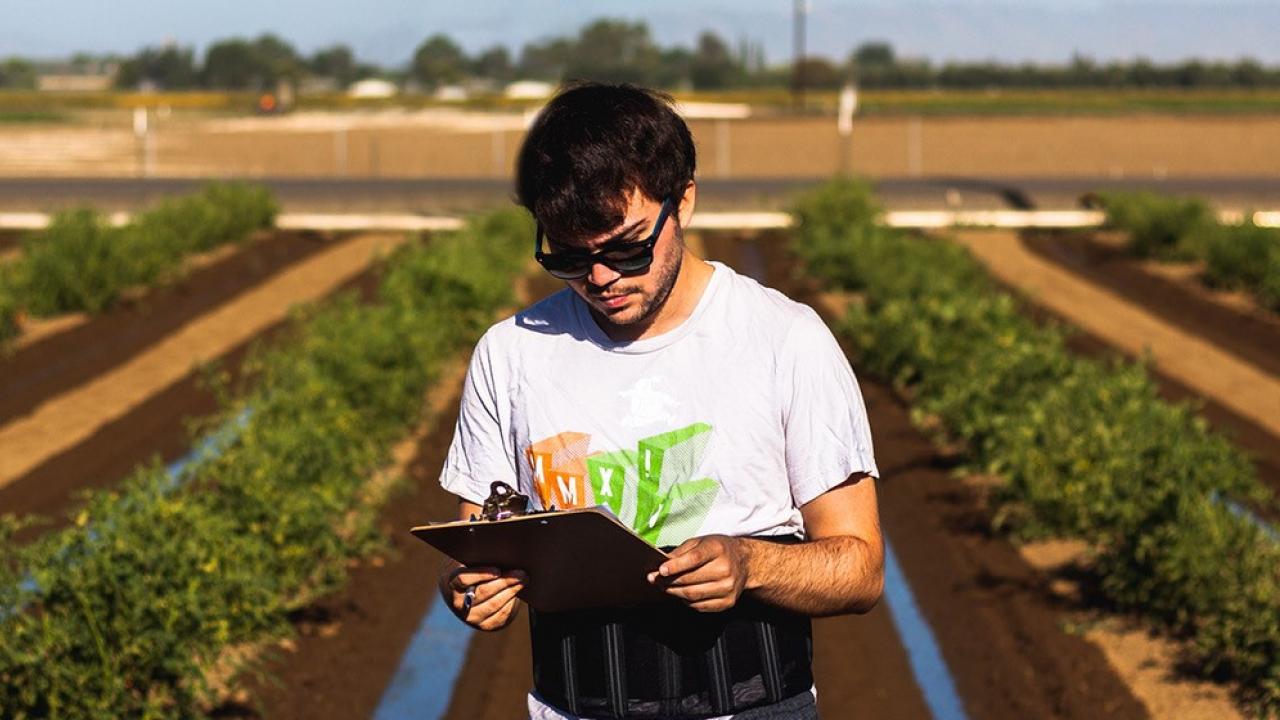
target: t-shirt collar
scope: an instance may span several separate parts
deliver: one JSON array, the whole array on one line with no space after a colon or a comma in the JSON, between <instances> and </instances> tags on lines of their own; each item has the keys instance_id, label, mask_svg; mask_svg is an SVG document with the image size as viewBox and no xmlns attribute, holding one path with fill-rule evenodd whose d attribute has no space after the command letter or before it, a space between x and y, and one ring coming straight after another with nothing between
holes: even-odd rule
<instances>
[{"instance_id":1,"label":"t-shirt collar","mask_svg":"<svg viewBox=\"0 0 1280 720\"><path fill-rule=\"evenodd\" d=\"M696 328L712 302L724 277L728 272L728 268L717 261L708 261L713 268L713 273L702 293L693 311L679 326L659 335L632 341L616 341L610 338L598 324L592 315L586 302L572 290L574 311L583 334L594 344L608 351L629 354L640 354L655 351L670 345L687 335Z\"/></svg>"}]
</instances>

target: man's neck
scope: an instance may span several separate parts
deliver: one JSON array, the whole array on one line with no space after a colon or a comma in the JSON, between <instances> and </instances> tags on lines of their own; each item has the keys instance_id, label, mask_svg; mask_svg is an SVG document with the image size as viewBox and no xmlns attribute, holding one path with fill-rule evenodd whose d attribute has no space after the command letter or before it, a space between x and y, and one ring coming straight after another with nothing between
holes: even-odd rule
<instances>
[{"instance_id":1,"label":"man's neck","mask_svg":"<svg viewBox=\"0 0 1280 720\"><path fill-rule=\"evenodd\" d=\"M670 293L653 317L645 322L622 326L610 324L601 316L596 316L597 324L614 342L631 342L660 335L675 329L691 316L702 296L714 271L713 266L692 254L686 249L683 256L679 273Z\"/></svg>"}]
</instances>

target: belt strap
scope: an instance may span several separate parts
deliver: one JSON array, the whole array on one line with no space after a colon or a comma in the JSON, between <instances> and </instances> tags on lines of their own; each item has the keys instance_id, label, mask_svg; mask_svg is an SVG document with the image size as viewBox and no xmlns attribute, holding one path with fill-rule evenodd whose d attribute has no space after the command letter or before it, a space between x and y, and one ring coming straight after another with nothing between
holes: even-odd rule
<instances>
[{"instance_id":1,"label":"belt strap","mask_svg":"<svg viewBox=\"0 0 1280 720\"><path fill-rule=\"evenodd\" d=\"M576 716L580 711L577 702L578 692L576 676L576 640L574 636L567 635L561 638L563 683L565 690L565 695L569 705L568 710Z\"/></svg>"},{"instance_id":2,"label":"belt strap","mask_svg":"<svg viewBox=\"0 0 1280 720\"><path fill-rule=\"evenodd\" d=\"M604 639L606 670L606 681L609 705L614 717L623 718L627 716L626 659L621 625L615 622L604 625Z\"/></svg>"},{"instance_id":3,"label":"belt strap","mask_svg":"<svg viewBox=\"0 0 1280 720\"><path fill-rule=\"evenodd\" d=\"M711 706L714 712L721 714L731 713L733 705L729 663L726 653L723 634L721 635L707 652L707 656Z\"/></svg>"},{"instance_id":4,"label":"belt strap","mask_svg":"<svg viewBox=\"0 0 1280 720\"><path fill-rule=\"evenodd\" d=\"M760 654L760 660L763 673L762 675L770 702L780 702L784 697L784 693L778 653L777 637L775 628L769 623L761 622L756 624Z\"/></svg>"}]
</instances>

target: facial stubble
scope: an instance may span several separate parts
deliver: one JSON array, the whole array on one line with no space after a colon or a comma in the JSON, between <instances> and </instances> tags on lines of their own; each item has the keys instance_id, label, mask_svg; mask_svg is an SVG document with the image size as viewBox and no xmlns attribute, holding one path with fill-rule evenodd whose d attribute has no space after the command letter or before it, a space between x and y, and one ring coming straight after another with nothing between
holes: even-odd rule
<instances>
[{"instance_id":1,"label":"facial stubble","mask_svg":"<svg viewBox=\"0 0 1280 720\"><path fill-rule=\"evenodd\" d=\"M651 321L665 304L674 288L682 266L684 245L682 228L677 223L674 230L674 247L670 250L675 253L675 260L667 265L657 279L657 287L652 295L643 299L638 309L638 313L633 319L619 321L609 317L611 324L622 326L630 326L645 323Z\"/></svg>"}]
</instances>

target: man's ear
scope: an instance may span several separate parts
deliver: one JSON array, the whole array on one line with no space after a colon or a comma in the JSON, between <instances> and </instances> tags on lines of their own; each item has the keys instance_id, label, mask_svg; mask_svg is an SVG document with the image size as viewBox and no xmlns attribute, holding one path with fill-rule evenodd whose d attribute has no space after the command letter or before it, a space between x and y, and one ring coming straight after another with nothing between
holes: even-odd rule
<instances>
[{"instance_id":1,"label":"man's ear","mask_svg":"<svg viewBox=\"0 0 1280 720\"><path fill-rule=\"evenodd\" d=\"M682 228L688 228L691 221L696 203L697 189L695 180L690 180L686 187L680 202L678 211L679 225Z\"/></svg>"}]
</instances>

